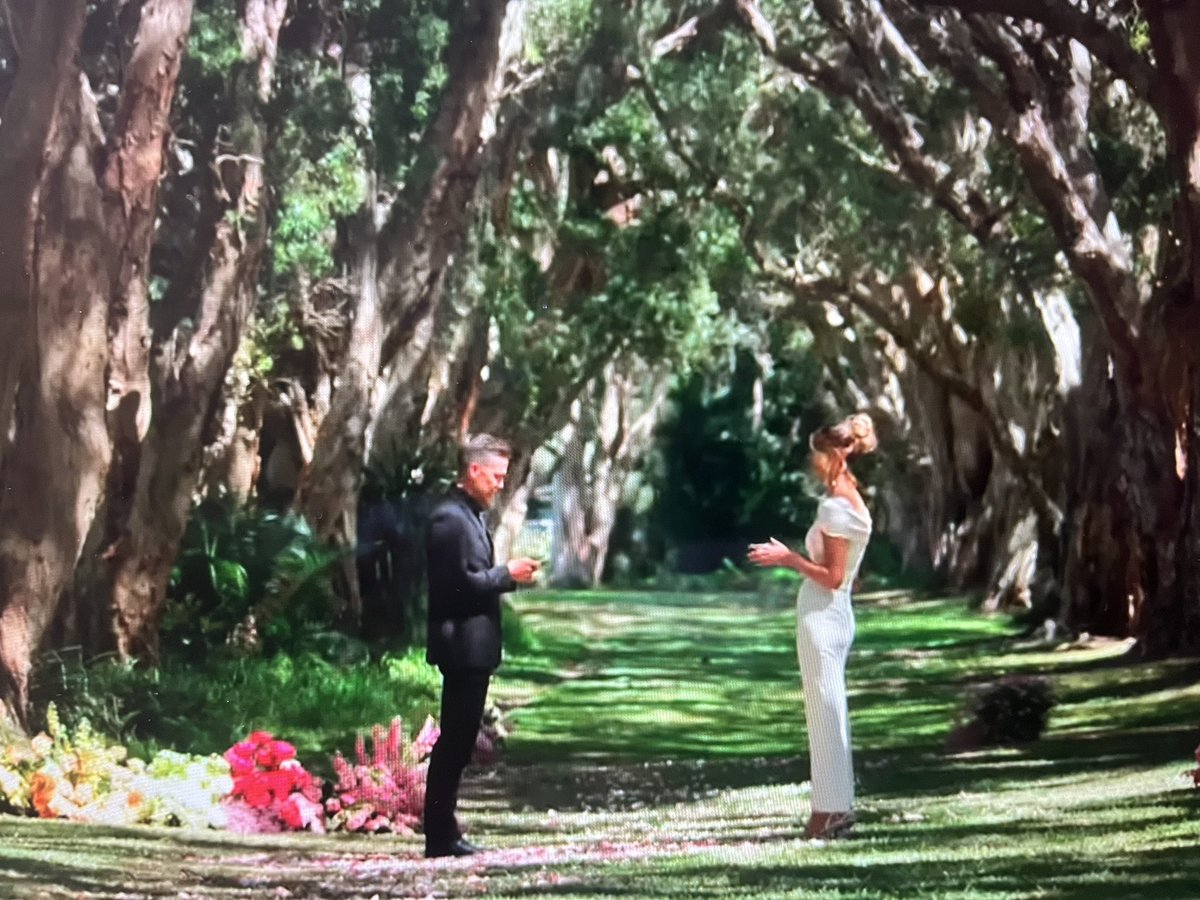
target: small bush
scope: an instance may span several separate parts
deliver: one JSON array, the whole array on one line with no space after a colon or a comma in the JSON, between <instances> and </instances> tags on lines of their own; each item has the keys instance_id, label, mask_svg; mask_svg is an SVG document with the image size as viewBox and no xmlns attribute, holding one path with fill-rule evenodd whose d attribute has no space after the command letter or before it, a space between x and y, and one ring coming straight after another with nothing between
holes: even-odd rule
<instances>
[{"instance_id":1,"label":"small bush","mask_svg":"<svg viewBox=\"0 0 1200 900\"><path fill-rule=\"evenodd\" d=\"M87 665L81 659L57 656L39 669L36 703L43 710L49 702L57 704L63 723L73 728L86 718L95 730L128 746L133 754L149 758L162 748L219 754L253 730L290 735L303 758L328 759L336 748L351 740L366 722L388 721L398 713L410 722L436 712L441 680L436 670L425 662L423 647L400 654L386 654L379 659L343 665L314 654L280 654L273 657L216 658L201 664L169 656L156 669L128 666L108 657Z\"/></svg>"},{"instance_id":2,"label":"small bush","mask_svg":"<svg viewBox=\"0 0 1200 900\"><path fill-rule=\"evenodd\" d=\"M333 622L337 606L332 579L342 552L319 543L306 522L292 515L233 505L231 501L206 501L192 510L171 578L159 635L163 651L196 660L204 659L214 648L229 647L232 651L261 650L268 653L297 649L310 634L327 629Z\"/></svg>"},{"instance_id":3,"label":"small bush","mask_svg":"<svg viewBox=\"0 0 1200 900\"><path fill-rule=\"evenodd\" d=\"M954 751L974 749L983 746L1002 746L1034 742L1040 737L1046 726L1049 712L1057 702L1048 679L1038 676L1013 676L976 690L968 700L966 708L967 721L953 730L948 741L948 748Z\"/></svg>"},{"instance_id":4,"label":"small bush","mask_svg":"<svg viewBox=\"0 0 1200 900\"><path fill-rule=\"evenodd\" d=\"M226 819L218 801L233 788L228 763L218 755L198 756L161 750L148 763L128 756L126 748L93 731L85 720L74 730L62 726L52 704L46 714L46 730L29 739L10 734L0 746L0 808L16 814L120 826L139 824L174 825L196 828L223 827Z\"/></svg>"},{"instance_id":5,"label":"small bush","mask_svg":"<svg viewBox=\"0 0 1200 900\"><path fill-rule=\"evenodd\" d=\"M425 800L425 786L429 755L440 733L431 716L427 718L421 731L409 741L401 719L397 716L386 730L382 725L374 725L371 732L371 752L367 752L363 735L356 739L354 762L349 761L338 752L332 764L338 778L325 805L330 830L373 833L382 831L411 834L421 821Z\"/></svg>"}]
</instances>

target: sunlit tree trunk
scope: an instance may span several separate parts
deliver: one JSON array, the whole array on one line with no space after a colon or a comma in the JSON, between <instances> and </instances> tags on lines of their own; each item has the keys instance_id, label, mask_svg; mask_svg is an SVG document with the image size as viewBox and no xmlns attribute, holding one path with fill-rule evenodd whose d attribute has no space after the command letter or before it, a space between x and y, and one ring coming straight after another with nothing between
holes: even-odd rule
<instances>
[{"instance_id":1,"label":"sunlit tree trunk","mask_svg":"<svg viewBox=\"0 0 1200 900\"><path fill-rule=\"evenodd\" d=\"M116 541L104 553L110 564L116 646L122 658L157 659L158 627L169 577L199 482L205 445L216 434L225 379L254 307L260 266L267 240L267 197L263 159L267 139L261 109L270 97L278 39L287 0L248 0L240 9L241 62L229 76L229 94L235 119L229 130L235 144L218 143L213 147L208 227L202 231L210 241L207 261L196 289L195 330L177 341L174 355L165 352L158 368L153 424L142 445L131 507Z\"/></svg>"},{"instance_id":2,"label":"sunlit tree trunk","mask_svg":"<svg viewBox=\"0 0 1200 900\"><path fill-rule=\"evenodd\" d=\"M595 389L575 403L553 482L553 548L552 575L556 585L596 587L603 577L616 516L633 469L649 449L665 402L669 380L668 373L625 362L610 363Z\"/></svg>"},{"instance_id":3,"label":"sunlit tree trunk","mask_svg":"<svg viewBox=\"0 0 1200 900\"><path fill-rule=\"evenodd\" d=\"M323 539L345 545L355 544L357 504L373 411L382 403L374 397L386 369L399 364L402 378L414 373L424 352L410 343L425 334L438 305L448 265L464 241L470 206L480 176L484 120L494 113L496 78L501 59L501 36L508 0L463 0L453 5L451 32L445 54L447 78L437 111L420 143L416 171L429 173L412 179L373 242L371 266L362 268L347 361L339 367L338 384L317 436L312 462L305 472L296 504ZM357 591L350 588L351 619L362 612L354 607Z\"/></svg>"}]
</instances>

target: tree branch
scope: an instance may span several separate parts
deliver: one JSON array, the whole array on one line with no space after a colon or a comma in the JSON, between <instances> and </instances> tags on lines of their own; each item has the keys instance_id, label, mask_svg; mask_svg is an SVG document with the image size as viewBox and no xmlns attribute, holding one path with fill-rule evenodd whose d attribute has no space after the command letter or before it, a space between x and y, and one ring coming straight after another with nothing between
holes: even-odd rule
<instances>
[{"instance_id":1,"label":"tree branch","mask_svg":"<svg viewBox=\"0 0 1200 900\"><path fill-rule=\"evenodd\" d=\"M932 196L935 202L981 242L987 242L1002 215L981 192L971 187L960 189L950 165L931 156L924 150L925 140L913 123L895 104L869 72L857 64L832 65L797 47L782 47L774 49L760 39L764 52L781 66L801 76L828 95L849 101L856 107L896 162L909 181Z\"/></svg>"},{"instance_id":2,"label":"tree branch","mask_svg":"<svg viewBox=\"0 0 1200 900\"><path fill-rule=\"evenodd\" d=\"M1135 51L1115 23L1092 13L1086 12L1064 0L907 0L912 6L925 9L950 8L967 15L1002 16L1041 23L1053 32L1079 42L1143 98L1157 109L1160 105L1157 72L1150 62Z\"/></svg>"},{"instance_id":3,"label":"tree branch","mask_svg":"<svg viewBox=\"0 0 1200 900\"><path fill-rule=\"evenodd\" d=\"M1061 525L1064 515L1046 490L1031 461L1016 446L998 414L992 409L981 390L961 375L941 365L933 354L923 347L915 334L904 324L896 320L873 295L871 288L863 282L852 284L824 281L817 283L797 278L793 273L764 268L764 274L806 303L818 298L857 309L889 335L924 374L979 415L985 424L993 446L1026 489L1038 515L1056 532Z\"/></svg>"}]
</instances>

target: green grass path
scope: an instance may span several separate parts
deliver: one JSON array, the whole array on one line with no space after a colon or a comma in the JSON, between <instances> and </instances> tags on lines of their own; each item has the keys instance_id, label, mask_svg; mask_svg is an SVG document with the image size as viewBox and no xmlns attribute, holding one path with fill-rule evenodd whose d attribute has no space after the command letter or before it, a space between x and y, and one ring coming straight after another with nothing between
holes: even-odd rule
<instances>
[{"instance_id":1,"label":"green grass path","mask_svg":"<svg viewBox=\"0 0 1200 900\"><path fill-rule=\"evenodd\" d=\"M285 836L245 837L151 829L106 829L0 817L0 897L366 898L443 896L720 897L1200 898L1200 795L1183 775L1200 735L1200 664L1194 659L1124 666L1119 645L1048 649L1021 647L1001 620L973 616L957 601L916 601L900 596L865 597L858 605L859 633L850 668L852 724L860 789L860 826L854 839L822 846L799 840L808 809L805 740L790 608L732 595L544 594L522 595L516 604L539 639L536 648L505 663L493 692L514 725L506 764L467 776L463 812L475 839L493 850L471 860L424 862L417 838ZM947 756L942 743L970 685L1020 671L1049 674L1060 700L1046 737L1034 745Z\"/></svg>"}]
</instances>

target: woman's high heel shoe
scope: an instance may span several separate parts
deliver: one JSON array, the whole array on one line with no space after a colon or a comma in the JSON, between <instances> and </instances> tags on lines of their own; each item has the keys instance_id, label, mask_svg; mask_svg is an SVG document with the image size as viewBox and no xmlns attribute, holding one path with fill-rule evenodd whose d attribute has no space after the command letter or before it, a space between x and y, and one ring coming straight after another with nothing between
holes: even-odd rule
<instances>
[{"instance_id":1,"label":"woman's high heel shoe","mask_svg":"<svg viewBox=\"0 0 1200 900\"><path fill-rule=\"evenodd\" d=\"M824 813L814 812L810 818L803 834L804 840L833 840L846 837L855 825L856 821L856 814L852 811L837 813Z\"/></svg>"}]
</instances>

